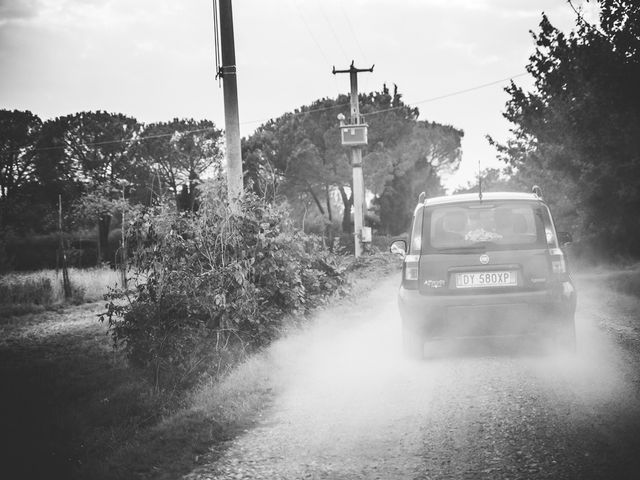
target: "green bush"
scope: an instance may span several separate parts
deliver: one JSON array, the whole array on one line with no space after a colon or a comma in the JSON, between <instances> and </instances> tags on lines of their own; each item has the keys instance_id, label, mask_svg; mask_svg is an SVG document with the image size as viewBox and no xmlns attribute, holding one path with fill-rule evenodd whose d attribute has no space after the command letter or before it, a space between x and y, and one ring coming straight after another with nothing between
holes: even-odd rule
<instances>
[{"instance_id":1,"label":"green bush","mask_svg":"<svg viewBox=\"0 0 640 480\"><path fill-rule=\"evenodd\" d=\"M192 382L229 352L229 346L236 346L235 351L260 347L278 335L284 317L289 314L305 312L326 300L331 294L344 288L344 270L338 258L322 248L319 240L294 230L285 211L247 195L234 212L214 194L204 195L199 213L177 214L169 211L156 215L142 213L127 234L140 240L141 248L134 254L134 262L140 276L135 297L124 304L116 300L124 295L115 293L103 318L108 319L115 342L124 345L131 361L152 371L158 385Z\"/></svg>"}]
</instances>

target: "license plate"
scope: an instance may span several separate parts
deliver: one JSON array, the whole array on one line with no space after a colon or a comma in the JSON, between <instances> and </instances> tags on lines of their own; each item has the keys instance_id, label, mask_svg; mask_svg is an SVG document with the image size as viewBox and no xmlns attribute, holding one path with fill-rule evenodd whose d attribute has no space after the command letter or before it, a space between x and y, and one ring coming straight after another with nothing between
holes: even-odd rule
<instances>
[{"instance_id":1,"label":"license plate","mask_svg":"<svg viewBox=\"0 0 640 480\"><path fill-rule=\"evenodd\" d=\"M455 280L456 288L473 288L492 287L515 286L517 285L517 271L495 271L493 272L480 272L458 273L455 274Z\"/></svg>"}]
</instances>

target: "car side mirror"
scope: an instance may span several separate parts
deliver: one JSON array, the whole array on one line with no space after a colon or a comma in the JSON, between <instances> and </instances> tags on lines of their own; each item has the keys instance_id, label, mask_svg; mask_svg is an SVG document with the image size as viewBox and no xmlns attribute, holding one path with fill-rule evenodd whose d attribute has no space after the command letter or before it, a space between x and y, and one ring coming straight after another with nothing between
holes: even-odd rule
<instances>
[{"instance_id":1,"label":"car side mirror","mask_svg":"<svg viewBox=\"0 0 640 480\"><path fill-rule=\"evenodd\" d=\"M573 240L571 233L567 232L559 232L557 233L558 239L558 241L562 247L570 244L574 241Z\"/></svg>"},{"instance_id":2,"label":"car side mirror","mask_svg":"<svg viewBox=\"0 0 640 480\"><path fill-rule=\"evenodd\" d=\"M404 257L406 254L407 245L405 241L406 240L395 240L390 246L390 253L400 255Z\"/></svg>"}]
</instances>

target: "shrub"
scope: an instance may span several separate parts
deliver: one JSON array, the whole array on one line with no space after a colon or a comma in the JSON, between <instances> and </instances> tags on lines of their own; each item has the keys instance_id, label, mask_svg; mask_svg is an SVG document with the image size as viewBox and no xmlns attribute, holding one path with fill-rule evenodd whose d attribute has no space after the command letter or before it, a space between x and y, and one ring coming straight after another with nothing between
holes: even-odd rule
<instances>
[{"instance_id":1,"label":"shrub","mask_svg":"<svg viewBox=\"0 0 640 480\"><path fill-rule=\"evenodd\" d=\"M102 319L108 319L115 343L124 345L131 361L153 372L157 385L164 385L191 382L228 352L229 345L251 349L263 346L279 334L283 319L287 314L302 313L324 301L332 293L344 287L343 269L338 258L321 247L320 241L293 229L285 212L248 194L235 211L211 192L204 196L200 212L177 214L166 210L159 214L142 213L127 234L136 238L141 246L133 257L137 270L143 280L139 279L135 297L124 304L115 300L124 296L115 292Z\"/></svg>"}]
</instances>

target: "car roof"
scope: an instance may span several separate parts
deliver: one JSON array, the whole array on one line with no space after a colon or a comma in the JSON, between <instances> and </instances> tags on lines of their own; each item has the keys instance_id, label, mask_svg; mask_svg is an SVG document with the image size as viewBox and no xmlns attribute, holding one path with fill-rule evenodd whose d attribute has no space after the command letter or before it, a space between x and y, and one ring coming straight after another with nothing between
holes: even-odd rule
<instances>
[{"instance_id":1,"label":"car roof","mask_svg":"<svg viewBox=\"0 0 640 480\"><path fill-rule=\"evenodd\" d=\"M450 195L427 198L424 202L425 206L439 205L456 203L471 202L480 202L502 200L509 200L520 201L525 200L530 201L543 202L542 198L533 193L511 192L483 192L481 201L478 193L471 193Z\"/></svg>"}]
</instances>

